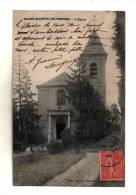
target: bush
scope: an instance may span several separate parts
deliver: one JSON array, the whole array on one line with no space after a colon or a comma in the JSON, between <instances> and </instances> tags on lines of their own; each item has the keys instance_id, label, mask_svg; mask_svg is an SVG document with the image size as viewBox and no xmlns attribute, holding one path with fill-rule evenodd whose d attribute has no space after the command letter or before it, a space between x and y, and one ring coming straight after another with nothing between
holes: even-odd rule
<instances>
[{"instance_id":1,"label":"bush","mask_svg":"<svg viewBox=\"0 0 136 195\"><path fill-rule=\"evenodd\" d=\"M64 150L64 146L60 140L51 140L51 142L47 144L47 148L48 152L53 154L61 152Z\"/></svg>"},{"instance_id":2,"label":"bush","mask_svg":"<svg viewBox=\"0 0 136 195\"><path fill-rule=\"evenodd\" d=\"M65 128L62 133L62 142L65 147L66 148L70 148L68 147L72 146L74 139L72 132L73 131L69 128Z\"/></svg>"},{"instance_id":3,"label":"bush","mask_svg":"<svg viewBox=\"0 0 136 195\"><path fill-rule=\"evenodd\" d=\"M13 149L14 151L18 151L22 152L26 150L26 147L24 143L20 141L17 141L13 143Z\"/></svg>"},{"instance_id":4,"label":"bush","mask_svg":"<svg viewBox=\"0 0 136 195\"><path fill-rule=\"evenodd\" d=\"M112 134L114 131L114 133L118 131L119 133L120 129L120 113L117 106L115 104L110 107L110 109L105 107L102 103L98 106L100 107L93 108L92 112L91 112L88 114L86 114L86 118L83 119L85 120L79 120L77 128L77 141L80 141L80 143L91 142L96 142L100 140L104 137L108 135L108 134Z\"/></svg>"}]
</instances>

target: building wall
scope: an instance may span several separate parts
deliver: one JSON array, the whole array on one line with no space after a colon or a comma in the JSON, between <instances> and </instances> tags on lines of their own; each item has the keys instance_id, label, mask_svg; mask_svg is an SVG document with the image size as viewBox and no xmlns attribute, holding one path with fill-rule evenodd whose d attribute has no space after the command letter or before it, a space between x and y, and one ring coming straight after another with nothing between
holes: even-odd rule
<instances>
[{"instance_id":1,"label":"building wall","mask_svg":"<svg viewBox=\"0 0 136 195\"><path fill-rule=\"evenodd\" d=\"M105 67L107 56L106 54L93 54L89 55L82 55L81 58L82 63L85 63L87 66L87 74L90 75L90 64L92 63L96 63L97 65L97 69L98 73L97 78L92 78L91 79L91 76L89 80L91 85L93 85L94 89L98 91L100 95L101 95L104 102L105 104L106 102L106 84Z\"/></svg>"},{"instance_id":2,"label":"building wall","mask_svg":"<svg viewBox=\"0 0 136 195\"><path fill-rule=\"evenodd\" d=\"M44 128L44 132L46 136L48 132L47 131L47 123L48 115L47 117L48 103L48 87L47 89L39 88L38 91L38 99L39 113L41 116L41 121L40 119L41 126L45 127Z\"/></svg>"},{"instance_id":3,"label":"building wall","mask_svg":"<svg viewBox=\"0 0 136 195\"><path fill-rule=\"evenodd\" d=\"M66 86L57 86L43 87L43 86L38 88L38 96L39 110L39 114L42 115L41 120L41 124L44 128L44 132L47 137L48 133L48 126L49 128L48 119L48 110L59 110L57 111L64 110L73 110L74 114L75 112L72 107L68 102L66 99L66 104L60 107L58 107L57 102L57 91L61 89L64 89L66 92L65 87ZM90 64L92 63L96 63L97 65L97 71L98 73L96 78L90 78L89 80L91 85L93 85L94 89L96 89L100 94L105 104L106 102L106 90L105 71L105 67L107 56L106 54L92 54L88 55L81 55L81 61L87 65L87 74L90 75ZM56 120L55 116L52 116L51 119L51 124L52 126L51 131L53 135L56 135ZM74 130L76 124L74 123L73 118L75 118L71 116L71 126Z\"/></svg>"},{"instance_id":4,"label":"building wall","mask_svg":"<svg viewBox=\"0 0 136 195\"><path fill-rule=\"evenodd\" d=\"M41 116L41 124L44 128L44 131L45 135L48 135L48 110L59 110L57 111L64 110L70 110L71 108L70 104L68 102L66 98L66 104L62 106L58 107L57 102L57 91L61 89L64 89L65 91L65 87L61 87L63 86L59 87L46 87L38 88L38 99L39 109L39 113ZM55 127L56 121L55 117L51 117L52 129L52 131L55 131Z\"/></svg>"}]
</instances>

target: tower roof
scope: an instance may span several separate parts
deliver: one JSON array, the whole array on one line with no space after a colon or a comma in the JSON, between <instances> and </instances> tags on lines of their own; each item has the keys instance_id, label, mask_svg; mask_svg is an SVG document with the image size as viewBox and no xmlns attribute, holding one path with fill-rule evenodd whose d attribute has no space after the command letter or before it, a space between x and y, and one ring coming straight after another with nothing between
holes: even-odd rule
<instances>
[{"instance_id":1,"label":"tower roof","mask_svg":"<svg viewBox=\"0 0 136 195\"><path fill-rule=\"evenodd\" d=\"M100 39L95 30L94 30L90 36L89 37L88 43L87 44L82 54L80 55L88 54L86 55L91 54L107 54L105 50L101 41L100 40Z\"/></svg>"}]
</instances>

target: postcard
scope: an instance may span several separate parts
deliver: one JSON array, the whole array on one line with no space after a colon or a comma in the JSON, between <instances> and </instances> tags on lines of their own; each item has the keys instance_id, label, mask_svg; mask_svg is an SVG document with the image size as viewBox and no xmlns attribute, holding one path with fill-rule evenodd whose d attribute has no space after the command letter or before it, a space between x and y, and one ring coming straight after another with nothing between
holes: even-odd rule
<instances>
[{"instance_id":1,"label":"postcard","mask_svg":"<svg viewBox=\"0 0 136 195\"><path fill-rule=\"evenodd\" d=\"M12 131L13 137L13 186L57 186L90 187L94 186L115 187L125 187L125 12L118 11L48 11L16 10L13 14L13 81L12 85L13 125Z\"/></svg>"}]
</instances>

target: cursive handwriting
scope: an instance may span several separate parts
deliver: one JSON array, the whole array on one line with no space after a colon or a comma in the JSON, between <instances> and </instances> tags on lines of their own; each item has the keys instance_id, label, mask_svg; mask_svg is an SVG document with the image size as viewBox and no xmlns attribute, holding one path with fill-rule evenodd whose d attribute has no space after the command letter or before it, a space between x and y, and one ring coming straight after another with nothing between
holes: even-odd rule
<instances>
[{"instance_id":1,"label":"cursive handwriting","mask_svg":"<svg viewBox=\"0 0 136 195\"><path fill-rule=\"evenodd\" d=\"M57 71L65 65L67 65L73 62L70 56L74 56L80 55L84 48L84 43L85 45L90 38L96 39L100 39L100 36L96 37L91 37L90 35L95 27L95 31L100 31L100 28L103 24L103 22L94 25L94 24L90 18L89 19L77 17L75 18L71 16L70 18L60 17L29 17L19 18L15 25L16 30L14 34L15 34L14 38L15 44L15 52L21 52L24 57L24 64L32 66L32 71L36 70L40 65L44 64L44 68L47 69L57 67ZM89 42L88 48L90 45L99 45L100 42L93 41L95 42ZM25 54L27 56L25 59Z\"/></svg>"},{"instance_id":2,"label":"cursive handwriting","mask_svg":"<svg viewBox=\"0 0 136 195\"><path fill-rule=\"evenodd\" d=\"M36 69L36 67L40 64L44 64L42 63L53 61L58 60L62 58L62 55L58 55L58 57L52 58L47 59L49 58L42 58L44 57L37 58L37 56L35 56L28 61L27 60L26 64L30 64L34 63L32 70L32 71Z\"/></svg>"}]
</instances>

